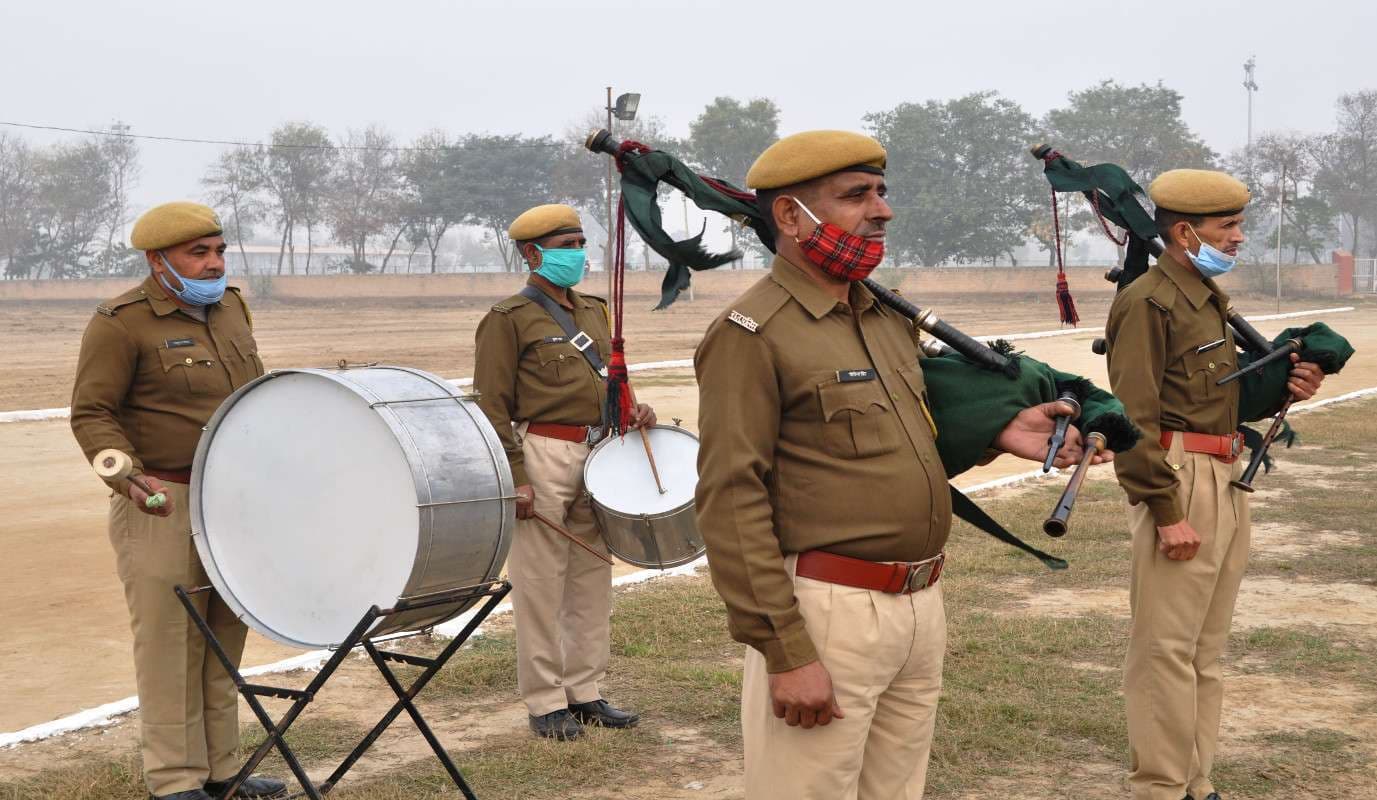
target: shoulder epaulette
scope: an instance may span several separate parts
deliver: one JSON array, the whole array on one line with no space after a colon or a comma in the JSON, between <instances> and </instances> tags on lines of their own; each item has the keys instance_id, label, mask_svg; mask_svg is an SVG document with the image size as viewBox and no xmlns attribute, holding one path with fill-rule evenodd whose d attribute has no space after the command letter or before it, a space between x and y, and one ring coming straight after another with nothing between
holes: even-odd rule
<instances>
[{"instance_id":1,"label":"shoulder epaulette","mask_svg":"<svg viewBox=\"0 0 1377 800\"><path fill-rule=\"evenodd\" d=\"M135 288L96 306L97 313L110 317L114 317L120 308L146 299L146 294L142 288Z\"/></svg>"},{"instance_id":2,"label":"shoulder epaulette","mask_svg":"<svg viewBox=\"0 0 1377 800\"><path fill-rule=\"evenodd\" d=\"M531 303L530 299L522 295L517 294L501 302L492 306L490 310L500 313L507 314L519 307Z\"/></svg>"},{"instance_id":3,"label":"shoulder epaulette","mask_svg":"<svg viewBox=\"0 0 1377 800\"><path fill-rule=\"evenodd\" d=\"M788 292L776 284L762 282L738 299L726 315L725 319L751 333L758 333L778 311L784 307L791 297Z\"/></svg>"}]
</instances>

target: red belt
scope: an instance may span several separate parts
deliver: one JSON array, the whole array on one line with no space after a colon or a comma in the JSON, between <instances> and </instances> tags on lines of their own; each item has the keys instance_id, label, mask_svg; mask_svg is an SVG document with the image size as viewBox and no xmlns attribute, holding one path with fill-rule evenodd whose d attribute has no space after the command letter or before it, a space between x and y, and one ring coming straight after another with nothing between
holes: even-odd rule
<instances>
[{"instance_id":1,"label":"red belt","mask_svg":"<svg viewBox=\"0 0 1377 800\"><path fill-rule=\"evenodd\" d=\"M601 437L601 428L597 426L585 426L554 423L533 422L528 425L527 434L540 436L578 443L595 444Z\"/></svg>"},{"instance_id":2,"label":"red belt","mask_svg":"<svg viewBox=\"0 0 1377 800\"><path fill-rule=\"evenodd\" d=\"M191 481L191 469L173 471L144 468L141 473L150 477L156 478L162 481L183 484L189 484Z\"/></svg>"},{"instance_id":3,"label":"red belt","mask_svg":"<svg viewBox=\"0 0 1377 800\"><path fill-rule=\"evenodd\" d=\"M939 579L945 559L945 552L920 562L900 562L896 563L874 562L828 553L816 549L799 554L795 571L797 576L853 587L898 594L909 594L933 586Z\"/></svg>"},{"instance_id":4,"label":"red belt","mask_svg":"<svg viewBox=\"0 0 1377 800\"><path fill-rule=\"evenodd\" d=\"M1243 435L1237 432L1230 434L1219 435L1176 431L1163 431L1160 438L1162 448L1170 448L1173 435L1183 436L1183 449L1188 452L1211 455L1226 463L1232 463L1238 459L1244 446Z\"/></svg>"}]
</instances>

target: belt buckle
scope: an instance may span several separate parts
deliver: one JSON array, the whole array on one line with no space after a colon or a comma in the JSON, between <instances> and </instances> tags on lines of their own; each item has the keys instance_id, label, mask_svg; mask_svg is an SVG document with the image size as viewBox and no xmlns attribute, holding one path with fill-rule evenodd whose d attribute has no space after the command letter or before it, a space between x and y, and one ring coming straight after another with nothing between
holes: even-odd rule
<instances>
[{"instance_id":1,"label":"belt buckle","mask_svg":"<svg viewBox=\"0 0 1377 800\"><path fill-rule=\"evenodd\" d=\"M594 341L586 332L580 331L568 342L581 352L587 349Z\"/></svg>"},{"instance_id":2,"label":"belt buckle","mask_svg":"<svg viewBox=\"0 0 1377 800\"><path fill-rule=\"evenodd\" d=\"M918 564L909 564L908 573L905 584L907 593L915 593L927 588L927 583L935 566L935 560L931 560Z\"/></svg>"},{"instance_id":3,"label":"belt buckle","mask_svg":"<svg viewBox=\"0 0 1377 800\"><path fill-rule=\"evenodd\" d=\"M1236 461L1242 454L1244 446L1244 441L1241 433L1235 433L1230 438L1230 461Z\"/></svg>"},{"instance_id":4,"label":"belt buckle","mask_svg":"<svg viewBox=\"0 0 1377 800\"><path fill-rule=\"evenodd\" d=\"M602 427L598 426L587 426L584 443L589 446L593 446L604 438L604 431Z\"/></svg>"}]
</instances>

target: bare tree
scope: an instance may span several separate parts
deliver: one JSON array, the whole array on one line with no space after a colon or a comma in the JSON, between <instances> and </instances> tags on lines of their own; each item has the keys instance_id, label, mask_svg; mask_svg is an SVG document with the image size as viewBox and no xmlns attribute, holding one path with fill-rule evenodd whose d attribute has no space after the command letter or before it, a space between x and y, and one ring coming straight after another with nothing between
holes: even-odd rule
<instances>
[{"instance_id":1,"label":"bare tree","mask_svg":"<svg viewBox=\"0 0 1377 800\"><path fill-rule=\"evenodd\" d=\"M24 257L31 252L33 245L33 207L37 190L37 167L35 154L23 139L0 132L0 255L5 261L4 278L28 277L32 261Z\"/></svg>"},{"instance_id":2,"label":"bare tree","mask_svg":"<svg viewBox=\"0 0 1377 800\"><path fill-rule=\"evenodd\" d=\"M108 165L110 179L109 198L109 217L106 223L106 243L102 257L107 271L113 272L122 271L121 267L129 262L130 249L124 241L123 230L128 221L128 190L136 183L139 171L139 151L137 140L127 135L130 126L117 122L111 125L111 130L115 135L103 137L98 140L99 148Z\"/></svg>"},{"instance_id":3,"label":"bare tree","mask_svg":"<svg viewBox=\"0 0 1377 800\"><path fill-rule=\"evenodd\" d=\"M368 240L386 231L390 217L396 213L401 179L394 139L379 127L371 126L362 132L349 131L343 139L339 157L335 160L324 205L325 217L337 241L348 244L352 251L351 270L363 272L373 268L366 260Z\"/></svg>"},{"instance_id":4,"label":"bare tree","mask_svg":"<svg viewBox=\"0 0 1377 800\"><path fill-rule=\"evenodd\" d=\"M210 190L208 198L211 205L223 210L227 209L235 244L239 250L246 274L251 271L244 246L246 238L252 235L251 225L265 214L264 204L257 193L262 189L261 178L265 170L260 161L265 156L262 150L244 146L222 152L201 182Z\"/></svg>"},{"instance_id":5,"label":"bare tree","mask_svg":"<svg viewBox=\"0 0 1377 800\"><path fill-rule=\"evenodd\" d=\"M1323 199L1346 219L1351 229L1351 252L1357 255L1360 242L1360 229L1364 220L1377 226L1377 89L1341 95L1338 101L1338 130L1322 140L1317 152L1318 169L1315 180L1316 189Z\"/></svg>"}]
</instances>

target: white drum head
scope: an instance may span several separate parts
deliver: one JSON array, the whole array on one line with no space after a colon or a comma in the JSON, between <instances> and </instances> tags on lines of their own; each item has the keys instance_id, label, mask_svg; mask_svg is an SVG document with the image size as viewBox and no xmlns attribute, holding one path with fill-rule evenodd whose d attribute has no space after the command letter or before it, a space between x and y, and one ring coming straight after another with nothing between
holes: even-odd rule
<instances>
[{"instance_id":1,"label":"white drum head","mask_svg":"<svg viewBox=\"0 0 1377 800\"><path fill-rule=\"evenodd\" d=\"M202 562L228 604L259 631L284 644L313 648L341 643L371 605L390 608L403 593L417 558L418 495L407 456L386 422L359 394L321 374L288 372L254 384L237 399L204 437L196 473L203 478L193 489L193 525Z\"/></svg>"},{"instance_id":2,"label":"white drum head","mask_svg":"<svg viewBox=\"0 0 1377 800\"><path fill-rule=\"evenodd\" d=\"M698 441L691 433L678 428L657 426L649 431L649 438L665 495L659 492L641 439L642 431L630 431L623 437L614 437L598 445L585 466L585 487L596 502L608 509L624 514L653 516L673 512L693 502L698 475L697 471Z\"/></svg>"}]
</instances>

